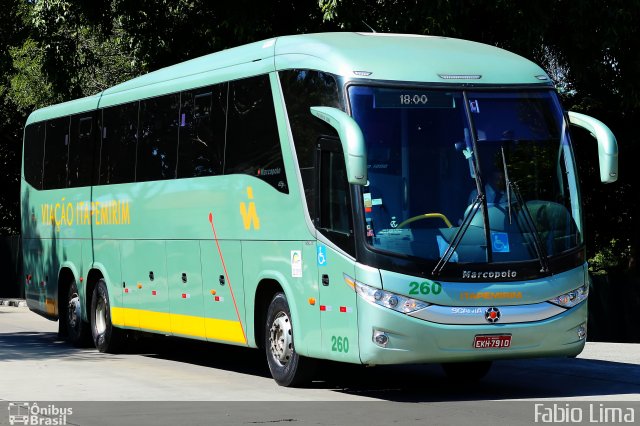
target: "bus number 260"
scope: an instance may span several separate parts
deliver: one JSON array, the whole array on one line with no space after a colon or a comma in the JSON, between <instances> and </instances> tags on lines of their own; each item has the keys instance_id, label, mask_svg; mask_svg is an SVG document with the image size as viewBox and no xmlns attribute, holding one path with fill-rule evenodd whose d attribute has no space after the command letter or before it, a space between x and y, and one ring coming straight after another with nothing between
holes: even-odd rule
<instances>
[{"instance_id":1,"label":"bus number 260","mask_svg":"<svg viewBox=\"0 0 640 426\"><path fill-rule=\"evenodd\" d=\"M417 282L412 282L409 284L411 288L409 294L415 295L420 294L426 295L430 294L437 295L442 291L442 285L438 282L423 282L420 284Z\"/></svg>"},{"instance_id":2,"label":"bus number 260","mask_svg":"<svg viewBox=\"0 0 640 426\"><path fill-rule=\"evenodd\" d=\"M332 344L332 348L331 350L335 352L339 352L348 353L349 349L349 341L347 337L336 336L332 336L331 339Z\"/></svg>"}]
</instances>

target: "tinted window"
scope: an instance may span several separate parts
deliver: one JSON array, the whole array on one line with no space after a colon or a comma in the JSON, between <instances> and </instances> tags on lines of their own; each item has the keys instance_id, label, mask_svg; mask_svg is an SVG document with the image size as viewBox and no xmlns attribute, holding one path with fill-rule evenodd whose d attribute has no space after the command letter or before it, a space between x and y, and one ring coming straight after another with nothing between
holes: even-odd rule
<instances>
[{"instance_id":1,"label":"tinted window","mask_svg":"<svg viewBox=\"0 0 640 426\"><path fill-rule=\"evenodd\" d=\"M181 93L181 101L178 160L177 177L184 178L217 175L223 174L226 111L227 103L227 83L209 87Z\"/></svg>"},{"instance_id":2,"label":"tinted window","mask_svg":"<svg viewBox=\"0 0 640 426\"><path fill-rule=\"evenodd\" d=\"M47 121L45 144L44 171L43 184L44 189L66 188L68 147L69 143L69 117L65 117L58 119Z\"/></svg>"},{"instance_id":3,"label":"tinted window","mask_svg":"<svg viewBox=\"0 0 640 426\"><path fill-rule=\"evenodd\" d=\"M349 185L342 148L339 139L326 139L322 138L319 143L317 162L319 162L319 203L318 228L331 240L344 250L353 255L355 251L352 229L351 206Z\"/></svg>"},{"instance_id":4,"label":"tinted window","mask_svg":"<svg viewBox=\"0 0 640 426\"><path fill-rule=\"evenodd\" d=\"M172 94L140 101L140 137L137 150L136 181L149 181L175 178L176 160L178 145L178 124L180 100L180 94Z\"/></svg>"},{"instance_id":5,"label":"tinted window","mask_svg":"<svg viewBox=\"0 0 640 426\"><path fill-rule=\"evenodd\" d=\"M68 186L72 187L87 186L91 184L91 180L93 167L93 142L97 132L95 127L94 113L71 116L69 155L68 178Z\"/></svg>"},{"instance_id":6,"label":"tinted window","mask_svg":"<svg viewBox=\"0 0 640 426\"><path fill-rule=\"evenodd\" d=\"M131 103L107 108L103 110L101 153L100 174L99 184L114 184L131 182L135 181L136 147L138 127L138 102Z\"/></svg>"},{"instance_id":7,"label":"tinted window","mask_svg":"<svg viewBox=\"0 0 640 426\"><path fill-rule=\"evenodd\" d=\"M24 177L26 181L36 189L42 189L42 172L44 149L45 122L31 124L25 128L24 154Z\"/></svg>"},{"instance_id":8,"label":"tinted window","mask_svg":"<svg viewBox=\"0 0 640 426\"><path fill-rule=\"evenodd\" d=\"M288 193L288 189L280 145L270 85L268 75L230 82L229 87L229 107L227 119L225 170L225 174L248 174L259 178L265 181L281 192Z\"/></svg>"},{"instance_id":9,"label":"tinted window","mask_svg":"<svg viewBox=\"0 0 640 426\"><path fill-rule=\"evenodd\" d=\"M325 135L338 137L336 131L327 124L313 116L310 112L310 106L328 106L342 109L340 105L337 82L333 75L316 71L302 70L287 70L279 73L295 147L310 216L314 218L317 214L315 208L314 159L318 137Z\"/></svg>"}]
</instances>

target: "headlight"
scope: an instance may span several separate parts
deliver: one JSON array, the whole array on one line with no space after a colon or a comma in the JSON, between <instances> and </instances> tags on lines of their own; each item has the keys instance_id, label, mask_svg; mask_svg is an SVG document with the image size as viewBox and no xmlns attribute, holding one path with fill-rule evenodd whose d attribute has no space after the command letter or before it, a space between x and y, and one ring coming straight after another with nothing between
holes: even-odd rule
<instances>
[{"instance_id":1,"label":"headlight","mask_svg":"<svg viewBox=\"0 0 640 426\"><path fill-rule=\"evenodd\" d=\"M354 280L350 281L355 283L355 290L359 295L369 302L375 304L403 313L409 313L426 307L431 304L424 302L402 296L398 294L392 293L371 287Z\"/></svg>"},{"instance_id":2,"label":"headlight","mask_svg":"<svg viewBox=\"0 0 640 426\"><path fill-rule=\"evenodd\" d=\"M570 308L578 304L587 298L589 291L588 283L574 290L567 293L561 295L549 300L549 302L566 308Z\"/></svg>"}]
</instances>

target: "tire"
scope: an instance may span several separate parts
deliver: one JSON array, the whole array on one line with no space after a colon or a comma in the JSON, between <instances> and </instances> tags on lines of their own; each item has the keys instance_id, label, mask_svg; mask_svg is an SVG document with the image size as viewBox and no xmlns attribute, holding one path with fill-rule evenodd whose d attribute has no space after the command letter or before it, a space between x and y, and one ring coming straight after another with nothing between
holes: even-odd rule
<instances>
[{"instance_id":1,"label":"tire","mask_svg":"<svg viewBox=\"0 0 640 426\"><path fill-rule=\"evenodd\" d=\"M76 282L75 280L70 283L67 299L67 303L63 313L64 317L62 320L65 321L64 328L62 325L59 327L60 331L64 333L65 338L67 342L75 346L80 347L86 346L89 341L89 326L82 318L82 305L81 300Z\"/></svg>"},{"instance_id":2,"label":"tire","mask_svg":"<svg viewBox=\"0 0 640 426\"><path fill-rule=\"evenodd\" d=\"M267 312L265 326L265 351L270 371L273 378L280 386L296 387L309 382L315 370L315 360L309 358L301 357L295 350L293 338L293 327L288 303L285 294L279 291L272 299Z\"/></svg>"},{"instance_id":3,"label":"tire","mask_svg":"<svg viewBox=\"0 0 640 426\"><path fill-rule=\"evenodd\" d=\"M479 381L487 375L492 365L492 361L477 361L475 362L443 363L442 367L448 378L457 382L466 383L471 383Z\"/></svg>"},{"instance_id":4,"label":"tire","mask_svg":"<svg viewBox=\"0 0 640 426\"><path fill-rule=\"evenodd\" d=\"M100 352L107 353L115 353L121 348L124 342L124 331L112 325L111 312L107 286L104 280L100 279L96 285L92 297L91 320L91 328L93 341L95 346Z\"/></svg>"}]
</instances>

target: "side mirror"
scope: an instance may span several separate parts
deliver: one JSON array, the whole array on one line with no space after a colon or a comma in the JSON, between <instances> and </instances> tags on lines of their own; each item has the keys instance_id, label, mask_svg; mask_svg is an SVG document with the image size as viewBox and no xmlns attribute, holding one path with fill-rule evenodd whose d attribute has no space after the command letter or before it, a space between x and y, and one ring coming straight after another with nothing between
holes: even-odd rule
<instances>
[{"instance_id":1,"label":"side mirror","mask_svg":"<svg viewBox=\"0 0 640 426\"><path fill-rule=\"evenodd\" d=\"M592 117L582 114L574 112L568 112L570 124L580 127L590 132L592 136L596 139L598 146L599 165L601 182L606 183L612 183L618 180L618 148L616 138L608 127L600 121Z\"/></svg>"},{"instance_id":2,"label":"side mirror","mask_svg":"<svg viewBox=\"0 0 640 426\"><path fill-rule=\"evenodd\" d=\"M349 184L366 185L367 181L367 169L366 150L363 133L354 119L342 111L338 109L330 107L311 107L310 110L313 115L331 125L338 133L342 145L345 161Z\"/></svg>"}]
</instances>

